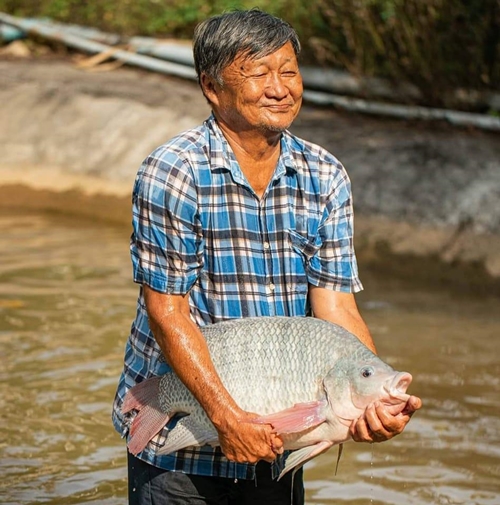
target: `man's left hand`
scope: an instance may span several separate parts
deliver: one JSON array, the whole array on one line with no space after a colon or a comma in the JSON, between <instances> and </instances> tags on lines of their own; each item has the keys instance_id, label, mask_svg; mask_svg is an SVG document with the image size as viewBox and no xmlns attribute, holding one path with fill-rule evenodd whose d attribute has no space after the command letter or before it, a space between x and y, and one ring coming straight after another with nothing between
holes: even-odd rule
<instances>
[{"instance_id":1,"label":"man's left hand","mask_svg":"<svg viewBox=\"0 0 500 505\"><path fill-rule=\"evenodd\" d=\"M391 414L387 406L380 403L376 403L369 406L366 410L363 416L353 421L350 427L350 430L353 440L357 442L382 442L390 439L402 432L415 412L421 408L422 404L421 399L415 396L410 396L403 410L399 413L395 415Z\"/></svg>"}]
</instances>

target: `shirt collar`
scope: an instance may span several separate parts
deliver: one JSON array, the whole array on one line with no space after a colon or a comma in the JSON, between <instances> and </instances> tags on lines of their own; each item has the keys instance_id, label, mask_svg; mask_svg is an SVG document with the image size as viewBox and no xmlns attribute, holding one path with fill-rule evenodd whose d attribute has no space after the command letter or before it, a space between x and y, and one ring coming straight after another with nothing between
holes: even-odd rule
<instances>
[{"instance_id":1,"label":"shirt collar","mask_svg":"<svg viewBox=\"0 0 500 505\"><path fill-rule=\"evenodd\" d=\"M228 142L224 136L213 114L205 122L207 128L210 133L209 137L210 153L210 167L211 171L223 169L230 171L235 181L241 184L245 183L246 179L241 171L240 167ZM293 160L291 144L292 140L289 132L285 131L281 136L281 151L276 170L273 179L277 179L285 174L288 170L297 171L296 165Z\"/></svg>"}]
</instances>

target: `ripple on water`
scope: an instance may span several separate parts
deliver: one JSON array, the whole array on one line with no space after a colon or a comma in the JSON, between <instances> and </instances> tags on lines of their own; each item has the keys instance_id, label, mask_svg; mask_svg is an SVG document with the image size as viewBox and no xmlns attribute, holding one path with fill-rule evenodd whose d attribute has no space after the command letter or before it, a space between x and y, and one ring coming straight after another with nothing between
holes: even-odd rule
<instances>
[{"instance_id":1,"label":"ripple on water","mask_svg":"<svg viewBox=\"0 0 500 505\"><path fill-rule=\"evenodd\" d=\"M500 503L498 494L494 492L485 491L474 488L468 488L445 486L431 486L422 493L427 497L429 503L436 504L465 505L497 505Z\"/></svg>"},{"instance_id":2,"label":"ripple on water","mask_svg":"<svg viewBox=\"0 0 500 505\"><path fill-rule=\"evenodd\" d=\"M371 468L358 473L366 477L391 480L392 481L409 483L448 482L461 482L469 480L473 478L470 472L462 471L460 472L439 466L435 466L435 461L434 464L430 463L426 466L413 466L407 465L377 468Z\"/></svg>"},{"instance_id":3,"label":"ripple on water","mask_svg":"<svg viewBox=\"0 0 500 505\"><path fill-rule=\"evenodd\" d=\"M342 483L325 481L306 482L307 500L308 505L314 505L317 503L330 503L335 504L344 502L350 505L358 505L372 503L379 503L387 505L429 505L429 502L424 499L404 491L391 490L386 487L360 481L349 483Z\"/></svg>"}]
</instances>

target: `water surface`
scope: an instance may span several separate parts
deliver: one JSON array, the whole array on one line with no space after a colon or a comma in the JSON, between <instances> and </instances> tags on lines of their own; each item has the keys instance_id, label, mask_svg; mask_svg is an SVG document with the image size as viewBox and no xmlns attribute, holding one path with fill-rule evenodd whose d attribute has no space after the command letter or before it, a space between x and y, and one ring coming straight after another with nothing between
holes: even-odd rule
<instances>
[{"instance_id":1,"label":"water surface","mask_svg":"<svg viewBox=\"0 0 500 505\"><path fill-rule=\"evenodd\" d=\"M0 337L1 373L0 503L22 505L41 503L54 505L87 503L111 505L126 504L125 445L111 427L110 410L128 332L134 314L137 290L131 281L127 229L54 216L25 214L5 215L0 215ZM499 505L500 499L500 300L496 299L476 299L450 291L425 290L365 272L365 292L359 296L359 305L372 331L381 356L398 369L411 372L415 378L410 390L424 399L425 408L415 416L404 434L385 444L346 444L337 475L335 475L336 449L315 459L305 467L307 504L386 504L430 505L437 504Z\"/></svg>"}]
</instances>

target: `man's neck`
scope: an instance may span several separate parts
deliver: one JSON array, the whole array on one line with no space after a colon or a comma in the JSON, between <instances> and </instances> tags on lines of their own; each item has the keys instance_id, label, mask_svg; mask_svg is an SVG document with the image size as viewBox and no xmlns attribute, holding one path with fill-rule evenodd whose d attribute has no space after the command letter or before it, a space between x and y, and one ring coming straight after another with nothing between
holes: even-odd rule
<instances>
[{"instance_id":1,"label":"man's neck","mask_svg":"<svg viewBox=\"0 0 500 505\"><path fill-rule=\"evenodd\" d=\"M262 197L274 173L280 154L280 144L281 132L265 132L255 131L235 132L229 129L224 125L219 123L222 132L231 147L241 169L250 184L258 196Z\"/></svg>"}]
</instances>

